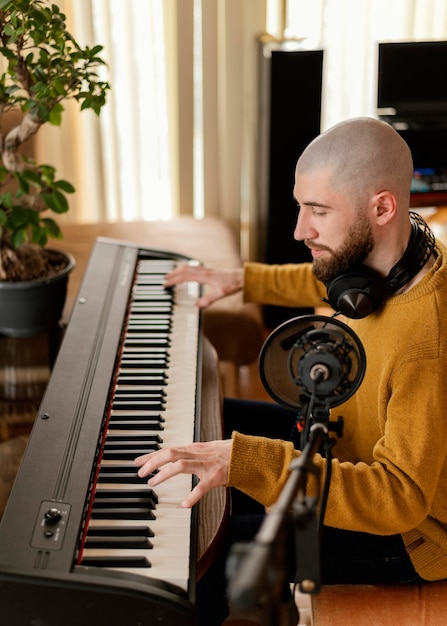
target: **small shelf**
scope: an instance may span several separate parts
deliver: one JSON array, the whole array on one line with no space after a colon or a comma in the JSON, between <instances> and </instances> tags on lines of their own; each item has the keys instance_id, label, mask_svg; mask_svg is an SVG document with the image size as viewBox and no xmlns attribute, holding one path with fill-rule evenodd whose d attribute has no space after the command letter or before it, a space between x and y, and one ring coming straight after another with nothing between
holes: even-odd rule
<instances>
[{"instance_id":1,"label":"small shelf","mask_svg":"<svg viewBox=\"0 0 447 626\"><path fill-rule=\"evenodd\" d=\"M441 192L429 192L411 193L410 200L410 207L442 206L447 206L447 194L446 190Z\"/></svg>"}]
</instances>

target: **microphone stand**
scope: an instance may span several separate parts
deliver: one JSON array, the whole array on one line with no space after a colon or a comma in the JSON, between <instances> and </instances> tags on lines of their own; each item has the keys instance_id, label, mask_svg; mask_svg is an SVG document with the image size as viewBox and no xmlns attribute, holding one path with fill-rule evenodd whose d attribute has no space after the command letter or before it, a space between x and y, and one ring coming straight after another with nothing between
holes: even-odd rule
<instances>
[{"instance_id":1,"label":"microphone stand","mask_svg":"<svg viewBox=\"0 0 447 626\"><path fill-rule=\"evenodd\" d=\"M331 450L337 439L329 437L329 430L342 437L343 417L334 422L329 421L330 408L340 404L353 394L363 379L365 368L365 354L360 340L343 322L321 316L305 316L282 324L267 340L260 354L260 373L265 386L273 398L296 408L305 407L303 420L299 420L301 455L290 463L290 474L277 501L265 517L252 543L235 545L227 562L228 592L230 603L243 614L258 606L265 612L265 622L270 626L280 626L281 591L289 582L286 571L287 539L293 529L295 542L295 580L302 592L316 594L320 589L320 537L330 485L332 464ZM326 458L326 469L322 493L320 494L320 469L312 460L318 451ZM312 475L315 485L312 497L306 496L308 479ZM288 377L276 375L280 363L287 365ZM298 403L294 397L294 388L300 389ZM290 388L290 380L295 386Z\"/></svg>"},{"instance_id":2,"label":"microphone stand","mask_svg":"<svg viewBox=\"0 0 447 626\"><path fill-rule=\"evenodd\" d=\"M295 529L295 538L297 570L295 579L304 593L318 593L320 588L319 533L316 513L317 505L320 498L319 485L320 470L313 462L314 455L323 447L328 453L334 442L328 435L329 427L328 409L324 411L315 410L316 421L308 430L308 440L301 453L290 465L290 475L277 501L266 516L253 542L236 545L228 564L230 578L228 588L230 602L242 612L258 607L262 608L266 615L268 626L280 626L280 597L283 587L287 582L285 569L286 539L292 523ZM306 497L306 488L309 475L315 475L316 495L312 497ZM329 473L330 460L327 456ZM325 503L320 506L323 511Z\"/></svg>"}]
</instances>

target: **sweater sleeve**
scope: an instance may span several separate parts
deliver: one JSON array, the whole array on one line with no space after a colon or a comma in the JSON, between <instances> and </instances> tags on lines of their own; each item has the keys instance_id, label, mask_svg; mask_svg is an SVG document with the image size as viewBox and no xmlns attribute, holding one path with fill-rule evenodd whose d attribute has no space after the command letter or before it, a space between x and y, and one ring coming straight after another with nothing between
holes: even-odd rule
<instances>
[{"instance_id":1,"label":"sweater sleeve","mask_svg":"<svg viewBox=\"0 0 447 626\"><path fill-rule=\"evenodd\" d=\"M327 295L324 285L316 279L312 271L312 263L273 265L252 262L244 264L244 300L264 304L298 307L318 307L325 306L321 299Z\"/></svg>"},{"instance_id":2,"label":"sweater sleeve","mask_svg":"<svg viewBox=\"0 0 447 626\"><path fill-rule=\"evenodd\" d=\"M299 453L294 448L293 443L246 435L234 432L231 459L227 486L239 489L265 506L270 506L276 501L288 477L290 463Z\"/></svg>"}]
</instances>

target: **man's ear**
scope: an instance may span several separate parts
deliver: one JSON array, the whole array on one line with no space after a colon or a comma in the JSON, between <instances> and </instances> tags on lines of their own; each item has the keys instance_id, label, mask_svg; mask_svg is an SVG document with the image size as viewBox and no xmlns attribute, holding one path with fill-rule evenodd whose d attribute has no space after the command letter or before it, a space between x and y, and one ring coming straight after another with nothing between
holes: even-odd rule
<instances>
[{"instance_id":1,"label":"man's ear","mask_svg":"<svg viewBox=\"0 0 447 626\"><path fill-rule=\"evenodd\" d=\"M376 224L382 226L392 220L396 213L397 202L396 197L393 193L387 190L376 193L373 199L374 212L375 216Z\"/></svg>"}]
</instances>

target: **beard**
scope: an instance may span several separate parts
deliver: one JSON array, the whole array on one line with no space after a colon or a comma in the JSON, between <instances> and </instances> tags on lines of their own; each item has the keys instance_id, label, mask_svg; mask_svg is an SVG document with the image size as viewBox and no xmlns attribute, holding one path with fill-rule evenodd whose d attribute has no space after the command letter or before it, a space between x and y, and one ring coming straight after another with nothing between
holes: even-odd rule
<instances>
[{"instance_id":1,"label":"beard","mask_svg":"<svg viewBox=\"0 0 447 626\"><path fill-rule=\"evenodd\" d=\"M316 277L325 284L337 277L351 270L362 263L371 251L374 245L374 239L371 226L367 218L363 216L360 220L351 226L344 243L336 250L323 246L318 248L329 251L331 256L325 259L321 258L313 260L313 272Z\"/></svg>"}]
</instances>

